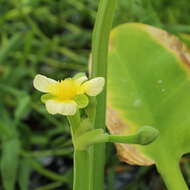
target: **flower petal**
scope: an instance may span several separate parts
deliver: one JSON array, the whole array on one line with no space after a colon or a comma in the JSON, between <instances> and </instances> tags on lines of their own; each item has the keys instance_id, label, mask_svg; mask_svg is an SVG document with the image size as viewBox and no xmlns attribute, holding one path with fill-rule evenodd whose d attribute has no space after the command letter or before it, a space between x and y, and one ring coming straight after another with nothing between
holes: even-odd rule
<instances>
[{"instance_id":1,"label":"flower petal","mask_svg":"<svg viewBox=\"0 0 190 190\"><path fill-rule=\"evenodd\" d=\"M70 115L74 115L76 113L77 109L77 105L74 101L66 102L59 102L55 100L50 100L46 101L46 105L45 103L47 111L51 114L55 114Z\"/></svg>"},{"instance_id":2,"label":"flower petal","mask_svg":"<svg viewBox=\"0 0 190 190\"><path fill-rule=\"evenodd\" d=\"M38 90L42 92L48 92L48 86L53 83L54 83L58 82L54 80L46 77L46 76L39 74L37 74L34 79L33 82L34 87Z\"/></svg>"},{"instance_id":3,"label":"flower petal","mask_svg":"<svg viewBox=\"0 0 190 190\"><path fill-rule=\"evenodd\" d=\"M87 76L83 76L81 77L76 79L75 81L76 81L80 84L81 84L86 81L88 80Z\"/></svg>"},{"instance_id":4,"label":"flower petal","mask_svg":"<svg viewBox=\"0 0 190 190\"><path fill-rule=\"evenodd\" d=\"M97 95L102 91L105 84L105 79L102 77L97 77L95 78L90 80L84 83L82 86L83 87L86 94L90 96L95 96Z\"/></svg>"}]
</instances>

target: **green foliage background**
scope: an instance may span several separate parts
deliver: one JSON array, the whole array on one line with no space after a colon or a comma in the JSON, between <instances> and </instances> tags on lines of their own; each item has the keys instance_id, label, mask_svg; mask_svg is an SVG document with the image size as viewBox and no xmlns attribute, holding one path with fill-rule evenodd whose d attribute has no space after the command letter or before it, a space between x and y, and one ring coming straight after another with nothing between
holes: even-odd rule
<instances>
[{"instance_id":1,"label":"green foliage background","mask_svg":"<svg viewBox=\"0 0 190 190\"><path fill-rule=\"evenodd\" d=\"M90 52L92 30L95 18L98 1L88 0L11 0L0 0L0 108L1 172L1 180L0 189L10 190L14 187L14 178L16 182L16 189L26 190L29 182L29 189L41 190L50 189L71 189L72 183L72 147L68 125L64 117L48 115L40 100L40 93L34 90L32 84L32 80L37 73L43 74L55 79L60 79L70 76L79 71L87 72L88 57ZM141 22L163 28L176 34L183 33L190 33L190 18L189 20L190 7L189 0L118 0L118 6L114 22L114 26L127 22ZM138 190L160 190L165 188L154 167L133 167L119 162L117 157L113 155L116 153L113 145L109 145L107 149L107 162L105 171L106 175L106 189L113 190L119 189ZM190 161L187 155L183 160L182 168L188 183L190 177Z\"/></svg>"}]
</instances>

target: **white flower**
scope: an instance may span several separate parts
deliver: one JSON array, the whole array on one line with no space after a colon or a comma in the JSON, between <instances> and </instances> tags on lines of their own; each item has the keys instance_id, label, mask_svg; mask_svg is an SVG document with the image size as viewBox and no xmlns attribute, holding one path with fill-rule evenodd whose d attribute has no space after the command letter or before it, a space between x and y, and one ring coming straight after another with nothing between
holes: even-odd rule
<instances>
[{"instance_id":1,"label":"white flower","mask_svg":"<svg viewBox=\"0 0 190 190\"><path fill-rule=\"evenodd\" d=\"M33 83L34 87L38 90L47 94L43 95L42 96L42 101L45 103L47 111L51 114L73 115L75 114L78 108L83 108L87 106L88 104L88 99L87 95L90 96L95 96L99 94L103 89L105 82L104 78L102 77L97 77L93 79L89 80L85 75L79 77L69 78L63 79L65 80L58 81L48 78L45 76L39 74L35 76Z\"/></svg>"}]
</instances>

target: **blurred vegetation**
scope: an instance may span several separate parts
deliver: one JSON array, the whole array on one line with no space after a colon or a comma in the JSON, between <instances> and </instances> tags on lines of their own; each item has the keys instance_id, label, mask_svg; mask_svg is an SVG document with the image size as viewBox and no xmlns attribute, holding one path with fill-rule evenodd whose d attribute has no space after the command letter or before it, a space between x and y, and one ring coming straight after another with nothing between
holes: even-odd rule
<instances>
[{"instance_id":1,"label":"blurred vegetation","mask_svg":"<svg viewBox=\"0 0 190 190\"><path fill-rule=\"evenodd\" d=\"M91 39L92 31L97 9L98 1L87 0L1 0L0 13L0 118L1 160L0 164L1 176L1 180L0 189L11 190L16 185L15 189L26 190L71 189L72 185L72 146L67 122L64 117L48 115L40 101L40 93L34 90L32 84L32 80L37 73L43 74L55 79L60 79L70 76L79 71L87 72L87 64L91 46ZM189 20L190 7L189 0L118 0L118 7L115 18L114 26L127 22L142 22L163 28L176 34L181 33L190 33L190 18ZM113 145L109 145L107 149L107 160L105 172L106 176L105 183L108 190L124 189L133 190L161 190L165 188L154 167L136 167L121 163L116 156ZM183 172L189 184L190 178L190 161L187 156L183 161Z\"/></svg>"}]
</instances>

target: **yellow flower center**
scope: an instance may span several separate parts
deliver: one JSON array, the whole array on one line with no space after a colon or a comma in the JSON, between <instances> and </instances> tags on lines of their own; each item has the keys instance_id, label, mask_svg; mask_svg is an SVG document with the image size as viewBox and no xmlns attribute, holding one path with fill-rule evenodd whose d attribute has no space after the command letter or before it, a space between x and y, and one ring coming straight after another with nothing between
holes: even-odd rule
<instances>
[{"instance_id":1,"label":"yellow flower center","mask_svg":"<svg viewBox=\"0 0 190 190\"><path fill-rule=\"evenodd\" d=\"M49 85L48 88L49 93L55 96L56 100L63 101L73 100L76 95L84 93L84 91L82 87L78 82L71 78L70 78L63 80L59 81L56 83Z\"/></svg>"}]
</instances>

